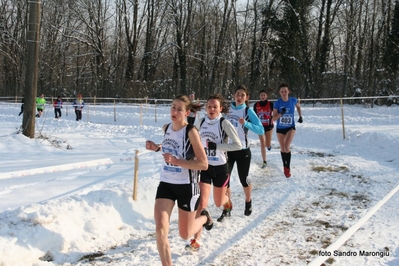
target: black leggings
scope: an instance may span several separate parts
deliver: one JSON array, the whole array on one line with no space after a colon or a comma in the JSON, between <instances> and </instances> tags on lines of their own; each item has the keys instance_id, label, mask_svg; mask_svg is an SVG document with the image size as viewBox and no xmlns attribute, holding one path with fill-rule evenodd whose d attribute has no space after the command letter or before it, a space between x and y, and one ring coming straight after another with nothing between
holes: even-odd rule
<instances>
[{"instance_id":1,"label":"black leggings","mask_svg":"<svg viewBox=\"0 0 399 266\"><path fill-rule=\"evenodd\" d=\"M56 108L54 109L55 117L56 118L62 117L61 116L61 109L60 108Z\"/></svg>"},{"instance_id":2,"label":"black leggings","mask_svg":"<svg viewBox=\"0 0 399 266\"><path fill-rule=\"evenodd\" d=\"M82 118L82 110L75 110L76 117L76 121L83 119Z\"/></svg>"},{"instance_id":3,"label":"black leggings","mask_svg":"<svg viewBox=\"0 0 399 266\"><path fill-rule=\"evenodd\" d=\"M241 183L243 187L248 187L251 183L251 181L249 177L248 178L250 168L251 156L251 152L249 148L245 149L244 149L236 151L231 151L227 152L229 169L230 177L234 166L235 162L237 162L237 170L239 177ZM230 187L230 184L227 186Z\"/></svg>"}]
</instances>

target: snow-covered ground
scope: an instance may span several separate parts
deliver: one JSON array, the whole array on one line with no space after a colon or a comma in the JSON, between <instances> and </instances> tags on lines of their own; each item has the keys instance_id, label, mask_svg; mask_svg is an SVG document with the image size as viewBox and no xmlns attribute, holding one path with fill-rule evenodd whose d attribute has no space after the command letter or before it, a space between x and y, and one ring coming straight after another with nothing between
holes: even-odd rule
<instances>
[{"instance_id":1,"label":"snow-covered ground","mask_svg":"<svg viewBox=\"0 0 399 266\"><path fill-rule=\"evenodd\" d=\"M49 106L43 117L36 119L36 132L41 138L31 139L17 133L23 117L18 117L19 105L0 103L0 121L2 130L0 136L0 266L37 265L160 265L155 240L153 214L154 199L162 160L161 154L144 151L144 141L150 139L160 143L163 136L161 127L170 120L168 106L149 107L131 106L97 106L83 111L83 121L77 122L70 108L63 108L63 117L58 120L53 118L53 109ZM200 252L193 253L183 250L187 242L178 236L176 206L171 221L170 240L174 265L306 265L320 255L323 250L333 243L348 229L355 224L399 184L399 106L367 108L363 106L345 106L345 140L341 123L341 108L336 106L323 106L315 107L302 105L304 124L297 124L297 132L292 145L292 178L284 178L278 143L274 133L271 151L267 153L267 169L260 169L261 160L258 137L250 132L253 156L250 173L253 183L253 212L251 216L244 216L244 195L235 169L232 176L232 199L234 206L231 218L222 223L215 222L214 228L202 235ZM327 260L326 265L399 265L399 193L396 193L367 221ZM135 150L139 150L139 170L137 201L132 200ZM222 211L215 207L211 198L209 209L213 218L218 218ZM363 251L380 253L367 256L361 255Z\"/></svg>"}]
</instances>

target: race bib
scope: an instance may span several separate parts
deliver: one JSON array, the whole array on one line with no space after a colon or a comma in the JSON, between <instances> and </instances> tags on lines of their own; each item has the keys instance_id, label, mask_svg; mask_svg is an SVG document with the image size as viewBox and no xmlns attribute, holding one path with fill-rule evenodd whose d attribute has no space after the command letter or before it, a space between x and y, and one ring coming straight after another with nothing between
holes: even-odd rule
<instances>
[{"instance_id":1,"label":"race bib","mask_svg":"<svg viewBox=\"0 0 399 266\"><path fill-rule=\"evenodd\" d=\"M280 119L280 125L287 126L293 125L292 124L292 116L290 115L283 115Z\"/></svg>"},{"instance_id":2,"label":"race bib","mask_svg":"<svg viewBox=\"0 0 399 266\"><path fill-rule=\"evenodd\" d=\"M205 148L205 152L207 155L208 161L219 161L219 159L216 155L216 150L211 150L207 148Z\"/></svg>"},{"instance_id":3,"label":"race bib","mask_svg":"<svg viewBox=\"0 0 399 266\"><path fill-rule=\"evenodd\" d=\"M163 170L169 172L178 173L182 172L182 168L179 166L168 163L165 163ZM163 147L162 148L163 153L168 153L172 154L175 158L179 158L177 150L171 148Z\"/></svg>"},{"instance_id":4,"label":"race bib","mask_svg":"<svg viewBox=\"0 0 399 266\"><path fill-rule=\"evenodd\" d=\"M165 164L163 170L169 172L178 173L182 172L182 168L179 166L166 163L166 166Z\"/></svg>"}]
</instances>

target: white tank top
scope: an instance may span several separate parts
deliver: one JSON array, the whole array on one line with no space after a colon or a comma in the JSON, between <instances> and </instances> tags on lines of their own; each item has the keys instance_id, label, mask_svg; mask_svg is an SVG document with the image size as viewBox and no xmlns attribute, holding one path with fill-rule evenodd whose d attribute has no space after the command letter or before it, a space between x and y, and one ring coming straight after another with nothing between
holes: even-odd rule
<instances>
[{"instance_id":1,"label":"white tank top","mask_svg":"<svg viewBox=\"0 0 399 266\"><path fill-rule=\"evenodd\" d=\"M227 157L225 151L217 150L208 150L207 145L207 141L213 142L217 144L226 143L227 139L227 135L222 128L220 118L212 124L209 124L204 118L201 122L200 130L199 131L202 143L206 153L208 160L208 164L214 166L223 165L227 163Z\"/></svg>"},{"instance_id":2,"label":"white tank top","mask_svg":"<svg viewBox=\"0 0 399 266\"><path fill-rule=\"evenodd\" d=\"M183 159L190 160L194 159L194 154L192 146L190 141L188 135L187 127L193 127L188 125L184 127L178 131L173 131L170 123L166 129L163 142L162 143L162 153L171 153L175 157L179 159ZM164 162L162 168L160 179L160 181L173 184L182 184L199 183L199 171L190 169L184 168L180 166L174 165Z\"/></svg>"}]
</instances>

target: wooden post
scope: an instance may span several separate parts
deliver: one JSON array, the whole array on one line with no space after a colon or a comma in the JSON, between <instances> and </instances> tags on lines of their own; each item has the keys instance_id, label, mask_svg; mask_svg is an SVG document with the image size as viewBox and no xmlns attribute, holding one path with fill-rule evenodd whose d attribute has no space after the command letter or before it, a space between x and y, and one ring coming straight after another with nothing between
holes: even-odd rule
<instances>
[{"instance_id":1,"label":"wooden post","mask_svg":"<svg viewBox=\"0 0 399 266\"><path fill-rule=\"evenodd\" d=\"M114 100L114 122L116 122L116 100Z\"/></svg>"},{"instance_id":2,"label":"wooden post","mask_svg":"<svg viewBox=\"0 0 399 266\"><path fill-rule=\"evenodd\" d=\"M345 134L344 119L344 114L343 101L341 97L340 101L341 105L341 111L342 125L343 135L343 139L345 139Z\"/></svg>"},{"instance_id":3,"label":"wooden post","mask_svg":"<svg viewBox=\"0 0 399 266\"><path fill-rule=\"evenodd\" d=\"M142 104L140 104L140 127L142 124Z\"/></svg>"},{"instance_id":4,"label":"wooden post","mask_svg":"<svg viewBox=\"0 0 399 266\"><path fill-rule=\"evenodd\" d=\"M147 103L148 97L145 97L145 101L146 111L147 114Z\"/></svg>"},{"instance_id":5,"label":"wooden post","mask_svg":"<svg viewBox=\"0 0 399 266\"><path fill-rule=\"evenodd\" d=\"M157 100L155 100L155 122L157 122Z\"/></svg>"},{"instance_id":6,"label":"wooden post","mask_svg":"<svg viewBox=\"0 0 399 266\"><path fill-rule=\"evenodd\" d=\"M138 176L139 160L138 156L139 150L136 150L135 153L135 160L134 173L133 190L133 196L132 196L134 201L138 200L137 199L138 180Z\"/></svg>"}]
</instances>

